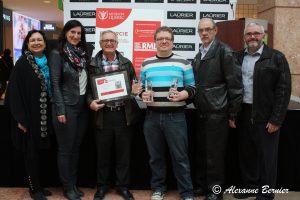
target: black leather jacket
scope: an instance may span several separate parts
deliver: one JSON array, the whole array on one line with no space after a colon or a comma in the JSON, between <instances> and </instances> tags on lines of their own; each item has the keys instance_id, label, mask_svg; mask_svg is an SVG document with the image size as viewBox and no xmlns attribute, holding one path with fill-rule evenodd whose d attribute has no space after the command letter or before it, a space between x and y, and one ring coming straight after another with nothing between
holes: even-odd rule
<instances>
[{"instance_id":1,"label":"black leather jacket","mask_svg":"<svg viewBox=\"0 0 300 200\"><path fill-rule=\"evenodd\" d=\"M132 96L132 98L124 101L125 107L125 112L127 123L128 126L133 124L139 120L140 115L140 111L138 106L134 98ZM101 51L96 54L96 55L92 60L88 68L88 74L89 80L92 75L103 74L104 72L102 64L102 58L103 52ZM119 62L119 69L122 70L126 70L128 75L129 83L130 81L130 87L131 89L131 84L133 79L136 77L133 65L132 65L131 61L124 57L117 51L116 52ZM103 111L101 108L99 111L95 112L95 121L96 127L101 129L103 126ZM95 99L96 99L93 94L91 89L91 85L89 82L88 87L87 98L88 106Z\"/></svg>"},{"instance_id":2,"label":"black leather jacket","mask_svg":"<svg viewBox=\"0 0 300 200\"><path fill-rule=\"evenodd\" d=\"M199 52L195 57L192 63L196 84L196 94L194 98L194 104L197 109L204 114L215 113L227 113L230 118L235 118L237 114L240 109L242 101L243 89L241 72L241 68L237 65L235 60L233 56L232 50L226 45L222 43L215 39L205 57L201 61L201 53Z\"/></svg>"},{"instance_id":3,"label":"black leather jacket","mask_svg":"<svg viewBox=\"0 0 300 200\"><path fill-rule=\"evenodd\" d=\"M76 71L67 57L61 55L58 50L52 50L49 57L49 61L50 73L52 88L53 98L52 100L55 107L55 111L57 116L61 115L65 115L65 105L75 105L79 100L80 95L79 82L79 75L77 69Z\"/></svg>"},{"instance_id":4,"label":"black leather jacket","mask_svg":"<svg viewBox=\"0 0 300 200\"><path fill-rule=\"evenodd\" d=\"M283 123L290 98L291 90L291 76L288 63L284 55L280 52L274 49L269 48L266 44L264 46L262 54L259 59L255 64L254 68L253 81L253 95L252 116L253 120L257 122L270 122L276 125L280 125ZM242 64L244 56L244 50L235 54L239 64Z\"/></svg>"}]
</instances>

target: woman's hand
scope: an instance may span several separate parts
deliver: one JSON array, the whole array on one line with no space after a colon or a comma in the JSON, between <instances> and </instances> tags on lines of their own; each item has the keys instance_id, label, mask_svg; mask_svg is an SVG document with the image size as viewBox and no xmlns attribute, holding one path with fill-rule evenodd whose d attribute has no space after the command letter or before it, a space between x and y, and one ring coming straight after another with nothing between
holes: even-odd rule
<instances>
[{"instance_id":1,"label":"woman's hand","mask_svg":"<svg viewBox=\"0 0 300 200\"><path fill-rule=\"evenodd\" d=\"M18 128L21 129L25 134L27 132L27 128L26 128L22 125L19 123L18 124Z\"/></svg>"},{"instance_id":2,"label":"woman's hand","mask_svg":"<svg viewBox=\"0 0 300 200\"><path fill-rule=\"evenodd\" d=\"M57 116L58 121L61 123L65 124L66 123L66 119L65 115L61 115Z\"/></svg>"}]
</instances>

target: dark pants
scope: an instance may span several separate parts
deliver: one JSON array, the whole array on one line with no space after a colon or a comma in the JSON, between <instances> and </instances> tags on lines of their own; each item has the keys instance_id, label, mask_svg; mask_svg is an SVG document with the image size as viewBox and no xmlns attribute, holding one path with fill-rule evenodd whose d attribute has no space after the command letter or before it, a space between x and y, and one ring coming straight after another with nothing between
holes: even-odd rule
<instances>
[{"instance_id":1,"label":"dark pants","mask_svg":"<svg viewBox=\"0 0 300 200\"><path fill-rule=\"evenodd\" d=\"M77 176L79 156L80 147L84 134L86 130L87 120L88 114L84 95L82 95L79 101L76 105L70 106L66 105L65 107L66 115L66 124L59 123L55 114L55 109L53 112L53 122L57 140L58 148L58 153L57 158L59 175L64 188L67 190L71 189L76 185L77 181Z\"/></svg>"},{"instance_id":2,"label":"dark pants","mask_svg":"<svg viewBox=\"0 0 300 200\"><path fill-rule=\"evenodd\" d=\"M24 160L27 176L28 179L29 189L34 193L41 190L42 188L40 183L39 168L39 159L40 153L38 148L37 150L33 144L31 146L27 146L26 150L22 153L24 153Z\"/></svg>"},{"instance_id":3,"label":"dark pants","mask_svg":"<svg viewBox=\"0 0 300 200\"><path fill-rule=\"evenodd\" d=\"M225 161L225 157L227 145L228 137L228 120L227 115L222 113L216 114L210 114L204 115L198 112L197 116L198 118L196 122L197 124L197 129L195 134L196 144L196 158L195 165L196 163L195 174L195 188L199 189L199 188L205 191L212 192L213 185L218 185L223 186L224 182Z\"/></svg>"},{"instance_id":4,"label":"dark pants","mask_svg":"<svg viewBox=\"0 0 300 200\"><path fill-rule=\"evenodd\" d=\"M144 133L148 149L150 155L150 159L149 163L152 170L151 187L153 191L159 191L164 192L167 190L166 185L166 150L167 146L171 155L173 169L177 182L178 191L182 197L193 197L192 191L193 189L190 171L190 164L188 156L188 143L187 128L185 116L185 112L176 112L172 113L152 111L147 111L147 112L144 124Z\"/></svg>"},{"instance_id":5,"label":"dark pants","mask_svg":"<svg viewBox=\"0 0 300 200\"><path fill-rule=\"evenodd\" d=\"M6 89L7 85L7 81L2 81L1 79L0 84L0 100L2 96Z\"/></svg>"},{"instance_id":6,"label":"dark pants","mask_svg":"<svg viewBox=\"0 0 300 200\"><path fill-rule=\"evenodd\" d=\"M131 126L127 126L126 121L124 108L119 111L110 111L104 107L103 119L103 129L97 129L95 137L96 138L97 154L97 187L110 186L112 183L112 171L110 171L114 169L116 178L114 183L116 187L128 187L130 180L130 171L131 149L133 133L133 129Z\"/></svg>"},{"instance_id":7,"label":"dark pants","mask_svg":"<svg viewBox=\"0 0 300 200\"><path fill-rule=\"evenodd\" d=\"M267 122L263 123L252 123L251 118L252 106L247 104L243 104L243 108L241 116L238 122L239 138L239 163L241 174L242 180L245 188L257 188L261 190L263 186L269 186L269 188L275 189L276 185L277 171L277 161L279 138L280 132L269 134L266 128ZM257 199L274 199L274 194L259 194Z\"/></svg>"}]
</instances>

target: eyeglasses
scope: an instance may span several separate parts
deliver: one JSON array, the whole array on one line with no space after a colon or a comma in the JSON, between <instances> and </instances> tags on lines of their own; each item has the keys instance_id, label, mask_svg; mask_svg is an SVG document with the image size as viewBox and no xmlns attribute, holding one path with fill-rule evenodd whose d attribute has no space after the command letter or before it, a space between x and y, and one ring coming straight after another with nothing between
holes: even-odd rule
<instances>
[{"instance_id":1,"label":"eyeglasses","mask_svg":"<svg viewBox=\"0 0 300 200\"><path fill-rule=\"evenodd\" d=\"M263 34L264 33L256 32L252 32L254 33L249 32L244 34L246 35L244 36L250 37L255 36L253 37L257 37Z\"/></svg>"},{"instance_id":2,"label":"eyeglasses","mask_svg":"<svg viewBox=\"0 0 300 200\"><path fill-rule=\"evenodd\" d=\"M100 41L105 44L112 43L110 44L115 44L118 42L116 40L112 39L104 39L106 40L102 40Z\"/></svg>"},{"instance_id":3,"label":"eyeglasses","mask_svg":"<svg viewBox=\"0 0 300 200\"><path fill-rule=\"evenodd\" d=\"M156 38L156 41L159 42L163 42L165 39L166 42L170 42L174 40L171 38L166 37L162 37L160 38Z\"/></svg>"},{"instance_id":4,"label":"eyeglasses","mask_svg":"<svg viewBox=\"0 0 300 200\"><path fill-rule=\"evenodd\" d=\"M204 33L205 32L210 33L214 30L216 29L214 28L205 28L203 29L198 29L198 33Z\"/></svg>"}]
</instances>

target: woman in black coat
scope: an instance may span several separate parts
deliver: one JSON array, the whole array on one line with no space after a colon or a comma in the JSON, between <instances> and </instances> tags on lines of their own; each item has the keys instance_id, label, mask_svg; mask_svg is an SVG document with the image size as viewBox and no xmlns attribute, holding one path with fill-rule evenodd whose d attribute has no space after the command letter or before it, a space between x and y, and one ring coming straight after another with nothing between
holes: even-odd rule
<instances>
[{"instance_id":1,"label":"woman in black coat","mask_svg":"<svg viewBox=\"0 0 300 200\"><path fill-rule=\"evenodd\" d=\"M51 115L50 112L49 99L51 96L49 69L47 62L46 46L46 39L44 33L38 30L33 30L28 32L23 44L22 51L22 55L16 63L11 74L7 90L6 103L10 111L12 118L12 123L11 132L14 145L23 152L29 185L29 189L31 197L36 200L46 200L46 196L51 195L51 192L42 188L39 178L39 166L38 162L40 153L50 145L49 138L51 121L49 121Z\"/></svg>"},{"instance_id":2,"label":"woman in black coat","mask_svg":"<svg viewBox=\"0 0 300 200\"><path fill-rule=\"evenodd\" d=\"M77 176L80 146L84 134L86 130L86 126L88 114L86 99L86 93L87 77L86 68L88 60L85 36L85 31L81 23L76 20L70 20L65 25L60 36L59 43L59 47L57 50L53 50L50 54L49 64L51 69L51 78L53 93L53 123L58 146L58 152L57 157L59 176L64 188L64 196L70 200L79 200L83 194L76 185L77 183Z\"/></svg>"}]
</instances>

